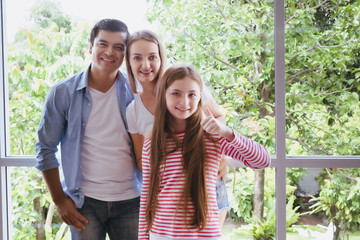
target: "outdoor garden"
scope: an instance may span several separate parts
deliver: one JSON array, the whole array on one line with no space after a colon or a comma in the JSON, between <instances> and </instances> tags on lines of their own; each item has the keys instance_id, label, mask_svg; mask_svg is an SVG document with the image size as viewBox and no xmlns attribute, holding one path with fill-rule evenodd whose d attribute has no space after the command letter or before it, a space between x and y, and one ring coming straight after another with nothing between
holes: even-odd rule
<instances>
[{"instance_id":1,"label":"outdoor garden","mask_svg":"<svg viewBox=\"0 0 360 240\"><path fill-rule=\"evenodd\" d=\"M186 62L196 66L225 115L229 126L267 147L271 154L275 156L275 127L274 2L267 0L172 0L149 0L152 6L147 13L147 20L160 26L158 34L166 45L169 63ZM317 156L360 155L360 106L359 102L360 86L360 0L286 0L285 4L286 120L287 155ZM90 61L88 36L93 23L81 21L64 14L56 2L49 0L39 0L29 13L32 24L19 30L13 41L7 45L8 68L10 146L12 155L34 155L37 128L45 99L50 89L55 83L84 69ZM323 168L315 178L318 190L315 194L302 192L301 182L307 175L307 169L291 168L287 170L287 202L286 209L287 239L293 240L316 239L326 240L330 224L332 239L360 240L360 169ZM227 178L227 189L231 202L231 208L223 230L224 239L275 239L276 210L275 205L275 169L255 170L238 167L229 167ZM68 228L59 219L40 172L31 167L10 167L10 174L12 227L11 232L13 240L28 239L34 240L69 239ZM309 215L314 221L309 223Z\"/></svg>"}]
</instances>

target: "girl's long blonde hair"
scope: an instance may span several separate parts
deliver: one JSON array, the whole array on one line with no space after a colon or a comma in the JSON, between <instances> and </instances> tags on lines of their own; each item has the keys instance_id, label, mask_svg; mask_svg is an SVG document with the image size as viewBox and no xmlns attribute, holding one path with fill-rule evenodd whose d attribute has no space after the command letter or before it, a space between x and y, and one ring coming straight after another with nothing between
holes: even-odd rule
<instances>
[{"instance_id":1,"label":"girl's long blonde hair","mask_svg":"<svg viewBox=\"0 0 360 240\"><path fill-rule=\"evenodd\" d=\"M132 44L139 40L143 40L155 43L158 47L158 53L160 57L160 67L158 76L154 80L155 84L162 75L166 66L167 60L165 50L165 48L159 38L154 32L147 30L140 30L142 31L133 32L135 33L131 34L127 42L125 53L125 59L128 77L131 89L133 93L138 93L138 90L136 86L136 80L130 65L130 51Z\"/></svg>"},{"instance_id":2,"label":"girl's long blonde hair","mask_svg":"<svg viewBox=\"0 0 360 240\"><path fill-rule=\"evenodd\" d=\"M206 163L206 154L205 150L204 137L210 137L202 128L201 123L203 110L201 99L199 102L198 107L194 114L186 120L185 136L182 142L177 138L175 133L171 127L171 116L167 108L165 95L168 88L174 81L183 79L187 77L192 79L199 84L201 90L202 88L202 81L194 66L181 64L182 65L175 65L166 70L161 81L158 82L157 99L154 123L151 140L150 166L151 166L149 191L146 206L146 212L147 232L151 229L152 224L155 217L155 213L158 205L157 198L159 191L159 185L162 177L160 173L160 168L166 169L165 159L169 153L173 152L179 148L182 150L182 159L185 183L184 183L182 196L178 203L178 208L183 208L185 213L184 220L191 228L197 228L202 229L206 226L208 211L208 198L205 173ZM194 210L194 214L190 222L186 222L189 201L193 202ZM167 147L169 139L173 139L177 143L175 149L170 149Z\"/></svg>"}]
</instances>

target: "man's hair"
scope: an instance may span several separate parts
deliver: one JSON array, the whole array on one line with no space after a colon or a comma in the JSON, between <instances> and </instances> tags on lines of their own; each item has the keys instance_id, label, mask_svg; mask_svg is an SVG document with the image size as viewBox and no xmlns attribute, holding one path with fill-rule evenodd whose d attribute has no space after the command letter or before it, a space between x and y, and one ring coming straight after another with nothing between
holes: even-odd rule
<instances>
[{"instance_id":1,"label":"man's hair","mask_svg":"<svg viewBox=\"0 0 360 240\"><path fill-rule=\"evenodd\" d=\"M93 29L91 31L90 38L90 42L92 46L94 44L94 40L97 36L100 30L104 30L114 32L121 32L126 33L126 43L128 39L130 34L131 33L129 33L127 25L123 22L119 20L115 19L102 19L94 25Z\"/></svg>"}]
</instances>

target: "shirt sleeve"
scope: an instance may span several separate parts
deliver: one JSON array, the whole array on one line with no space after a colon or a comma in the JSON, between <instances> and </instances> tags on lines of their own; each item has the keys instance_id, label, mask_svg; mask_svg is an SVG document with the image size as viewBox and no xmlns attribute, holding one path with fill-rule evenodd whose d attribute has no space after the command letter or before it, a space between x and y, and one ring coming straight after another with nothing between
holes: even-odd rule
<instances>
[{"instance_id":1,"label":"shirt sleeve","mask_svg":"<svg viewBox=\"0 0 360 240\"><path fill-rule=\"evenodd\" d=\"M149 233L146 232L147 226L145 216L146 208L146 204L148 197L149 186L150 176L150 150L151 142L149 139L145 139L143 148L142 157L142 165L143 179L143 183L141 193L140 207L139 220L139 226L138 239L141 240L145 240L149 239Z\"/></svg>"},{"instance_id":2,"label":"shirt sleeve","mask_svg":"<svg viewBox=\"0 0 360 240\"><path fill-rule=\"evenodd\" d=\"M42 171L59 167L59 163L56 157L57 148L60 142L66 122L66 96L58 92L55 86L50 92L46 100L43 111L40 121L38 129L38 138L36 144L36 158L37 162L35 167L41 171Z\"/></svg>"},{"instance_id":3,"label":"shirt sleeve","mask_svg":"<svg viewBox=\"0 0 360 240\"><path fill-rule=\"evenodd\" d=\"M241 135L234 130L235 138L230 142L223 138L220 140L220 144L221 152L226 155L236 160L240 161L247 167L255 169L262 169L270 166L271 162L271 158L266 148L260 144L252 140Z\"/></svg>"}]
</instances>

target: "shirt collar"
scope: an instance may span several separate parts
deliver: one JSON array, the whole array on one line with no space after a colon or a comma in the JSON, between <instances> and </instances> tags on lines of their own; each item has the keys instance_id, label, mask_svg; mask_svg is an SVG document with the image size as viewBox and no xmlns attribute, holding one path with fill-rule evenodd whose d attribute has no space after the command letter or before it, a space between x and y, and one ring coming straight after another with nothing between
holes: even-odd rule
<instances>
[{"instance_id":1,"label":"shirt collar","mask_svg":"<svg viewBox=\"0 0 360 240\"><path fill-rule=\"evenodd\" d=\"M81 74L81 78L76 89L77 90L81 90L88 87L88 74L90 70L91 64L90 64L86 70Z\"/></svg>"},{"instance_id":2,"label":"shirt collar","mask_svg":"<svg viewBox=\"0 0 360 240\"><path fill-rule=\"evenodd\" d=\"M88 87L88 77L91 66L91 63L86 70L81 74L81 78L77 87L76 90L81 90ZM116 77L116 81L119 81L123 83L126 81L127 81L126 74L118 70L117 76Z\"/></svg>"}]
</instances>

